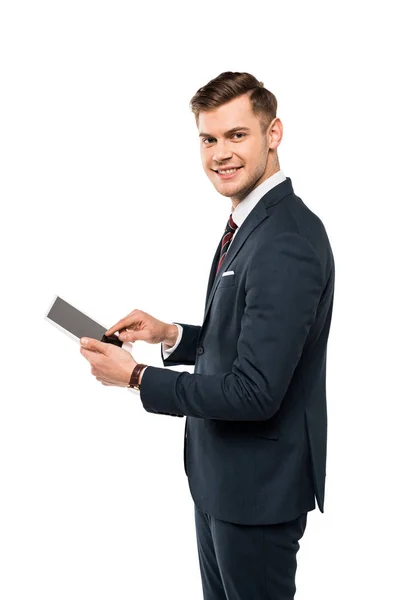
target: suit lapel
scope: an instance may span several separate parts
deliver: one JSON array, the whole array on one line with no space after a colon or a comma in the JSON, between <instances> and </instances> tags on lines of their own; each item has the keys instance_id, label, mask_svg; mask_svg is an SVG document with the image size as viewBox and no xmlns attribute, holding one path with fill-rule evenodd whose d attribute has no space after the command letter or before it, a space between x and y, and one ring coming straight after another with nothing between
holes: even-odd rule
<instances>
[{"instance_id":1,"label":"suit lapel","mask_svg":"<svg viewBox=\"0 0 400 600\"><path fill-rule=\"evenodd\" d=\"M264 205L258 203L245 220L243 224L238 230L228 249L227 253L218 274L214 277L219 259L220 245L219 246L213 260L208 286L206 304L204 316L204 321L205 321L216 289L224 271L228 269L228 268L250 234L268 215L268 213Z\"/></svg>"},{"instance_id":2,"label":"suit lapel","mask_svg":"<svg viewBox=\"0 0 400 600\"><path fill-rule=\"evenodd\" d=\"M210 271L206 296L206 305L208 300L209 296L215 277L215 275L217 267L219 261L221 245L222 240L222 236L215 253Z\"/></svg>"},{"instance_id":3,"label":"suit lapel","mask_svg":"<svg viewBox=\"0 0 400 600\"><path fill-rule=\"evenodd\" d=\"M238 230L228 249L228 251L221 267L216 277L215 275L220 253L221 239L214 256L209 278L206 299L205 314L204 312L203 327L209 311L215 291L218 285L224 271L226 271L250 234L261 222L269 216L268 209L288 195L293 193L293 189L291 179L287 177L285 181L279 184L266 193L255 206L244 221L242 225Z\"/></svg>"}]
</instances>

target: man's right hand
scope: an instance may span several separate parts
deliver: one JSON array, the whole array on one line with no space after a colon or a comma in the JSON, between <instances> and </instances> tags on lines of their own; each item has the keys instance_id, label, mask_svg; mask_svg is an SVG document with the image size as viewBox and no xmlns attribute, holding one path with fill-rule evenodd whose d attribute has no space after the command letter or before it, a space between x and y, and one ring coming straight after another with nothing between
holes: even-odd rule
<instances>
[{"instance_id":1,"label":"man's right hand","mask_svg":"<svg viewBox=\"0 0 400 600\"><path fill-rule=\"evenodd\" d=\"M119 339L125 342L133 342L139 340L152 344L164 342L167 346L172 347L176 342L178 335L178 328L176 325L163 322L143 311L136 309L119 321L104 333L107 337L118 331L119 333Z\"/></svg>"}]
</instances>

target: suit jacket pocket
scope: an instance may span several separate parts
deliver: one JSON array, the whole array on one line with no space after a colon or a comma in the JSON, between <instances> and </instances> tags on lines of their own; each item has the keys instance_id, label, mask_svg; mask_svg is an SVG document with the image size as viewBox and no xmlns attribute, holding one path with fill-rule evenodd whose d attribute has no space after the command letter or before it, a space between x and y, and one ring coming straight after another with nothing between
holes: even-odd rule
<instances>
[{"instance_id":1,"label":"suit jacket pocket","mask_svg":"<svg viewBox=\"0 0 400 600\"><path fill-rule=\"evenodd\" d=\"M270 440L279 440L279 427L277 422L272 422L268 420L266 421L257 422L254 432L255 437Z\"/></svg>"},{"instance_id":2,"label":"suit jacket pocket","mask_svg":"<svg viewBox=\"0 0 400 600\"><path fill-rule=\"evenodd\" d=\"M269 440L278 440L279 438L279 434L276 432L270 431L272 432L267 432L263 434L260 434L256 435L257 438Z\"/></svg>"},{"instance_id":3,"label":"suit jacket pocket","mask_svg":"<svg viewBox=\"0 0 400 600\"><path fill-rule=\"evenodd\" d=\"M235 274L225 276L221 276L221 278L218 284L217 289L217 290L224 287L230 287L235 285L236 281L236 274L234 273Z\"/></svg>"},{"instance_id":4,"label":"suit jacket pocket","mask_svg":"<svg viewBox=\"0 0 400 600\"><path fill-rule=\"evenodd\" d=\"M259 438L273 440L279 439L279 430L277 422L267 421L233 421L211 420L209 423L212 430L218 437L238 440L242 440L252 438Z\"/></svg>"}]
</instances>

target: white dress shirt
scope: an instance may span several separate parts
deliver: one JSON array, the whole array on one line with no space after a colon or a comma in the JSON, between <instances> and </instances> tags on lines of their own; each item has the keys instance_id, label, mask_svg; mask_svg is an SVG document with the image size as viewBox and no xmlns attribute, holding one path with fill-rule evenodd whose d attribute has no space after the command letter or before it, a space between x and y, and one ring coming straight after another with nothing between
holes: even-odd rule
<instances>
[{"instance_id":1,"label":"white dress shirt","mask_svg":"<svg viewBox=\"0 0 400 600\"><path fill-rule=\"evenodd\" d=\"M231 240L231 244L237 232L249 214L262 197L275 186L283 182L286 178L286 177L281 169L251 191L235 208L232 213L232 218L236 225L238 226L233 235ZM175 345L169 348L166 348L164 343L162 343L162 351L164 359L175 350L181 341L183 330L182 326L174 322L178 329L178 337ZM230 244L227 253L229 252Z\"/></svg>"}]
</instances>

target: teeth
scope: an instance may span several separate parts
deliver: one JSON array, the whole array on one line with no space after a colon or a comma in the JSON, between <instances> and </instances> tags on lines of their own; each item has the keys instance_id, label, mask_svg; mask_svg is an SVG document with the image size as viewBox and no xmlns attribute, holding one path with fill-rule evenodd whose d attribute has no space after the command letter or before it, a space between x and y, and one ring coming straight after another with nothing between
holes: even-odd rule
<instances>
[{"instance_id":1,"label":"teeth","mask_svg":"<svg viewBox=\"0 0 400 600\"><path fill-rule=\"evenodd\" d=\"M234 172L239 169L235 168L232 168L234 169L224 170L219 170L218 172L221 174L229 174Z\"/></svg>"}]
</instances>

